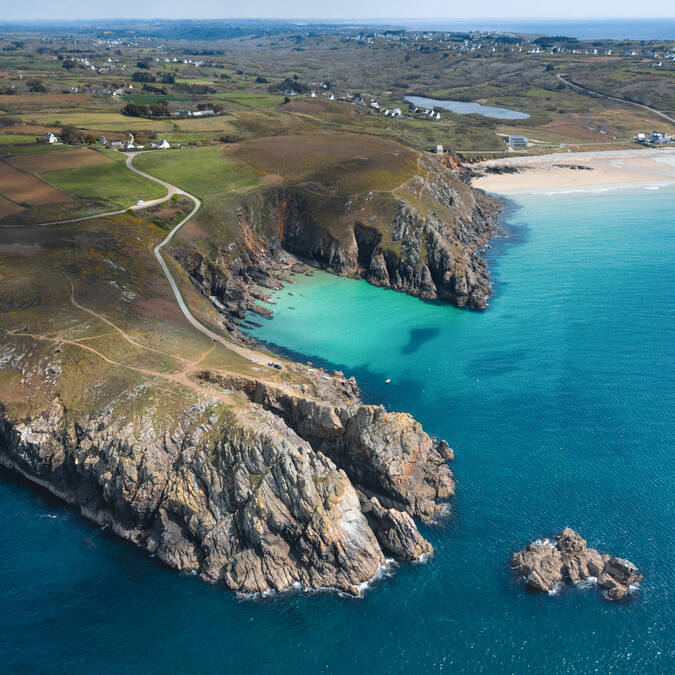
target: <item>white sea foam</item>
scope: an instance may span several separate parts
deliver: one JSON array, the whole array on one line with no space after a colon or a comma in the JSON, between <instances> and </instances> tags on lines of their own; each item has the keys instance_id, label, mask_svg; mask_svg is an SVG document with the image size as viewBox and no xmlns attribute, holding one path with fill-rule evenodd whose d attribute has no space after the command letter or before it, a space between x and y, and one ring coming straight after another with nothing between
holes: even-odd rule
<instances>
[{"instance_id":1,"label":"white sea foam","mask_svg":"<svg viewBox=\"0 0 675 675\"><path fill-rule=\"evenodd\" d=\"M301 593L305 595L313 595L323 593L335 593L341 597L350 598L361 598L370 587L377 581L385 577L393 576L393 569L399 565L394 559L386 558L384 563L379 565L375 574L369 579L363 582L355 587L356 594L349 594L337 588L329 586L324 586L317 588L310 588L302 586L301 582L296 582L287 589L280 591L269 589L262 592L254 592L250 593L242 592L236 592L237 599L244 601L256 600Z\"/></svg>"},{"instance_id":2,"label":"white sea foam","mask_svg":"<svg viewBox=\"0 0 675 675\"><path fill-rule=\"evenodd\" d=\"M432 556L434 554L430 553L424 553L412 562L414 563L412 564L423 564L427 563Z\"/></svg>"},{"instance_id":3,"label":"white sea foam","mask_svg":"<svg viewBox=\"0 0 675 675\"><path fill-rule=\"evenodd\" d=\"M558 582L552 589L548 591L548 596L553 596L558 595L561 591L563 587L563 586L562 582Z\"/></svg>"},{"instance_id":4,"label":"white sea foam","mask_svg":"<svg viewBox=\"0 0 675 675\"><path fill-rule=\"evenodd\" d=\"M576 580L573 582L575 587L581 589L588 589L596 586L597 582L597 577L593 576L589 576L588 578L581 580Z\"/></svg>"}]
</instances>

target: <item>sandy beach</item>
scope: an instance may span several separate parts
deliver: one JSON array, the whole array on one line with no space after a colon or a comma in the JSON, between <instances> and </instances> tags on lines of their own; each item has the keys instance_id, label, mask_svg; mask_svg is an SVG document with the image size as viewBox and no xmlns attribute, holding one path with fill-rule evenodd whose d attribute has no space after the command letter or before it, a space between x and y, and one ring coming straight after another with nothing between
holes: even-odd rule
<instances>
[{"instance_id":1,"label":"sandy beach","mask_svg":"<svg viewBox=\"0 0 675 675\"><path fill-rule=\"evenodd\" d=\"M473 167L477 172L486 172L472 180L472 185L491 193L510 194L564 190L582 190L640 184L659 186L675 183L675 148L573 153L536 156L532 157L519 156L481 162ZM513 173L487 173L485 169L498 171L500 167L519 169Z\"/></svg>"}]
</instances>

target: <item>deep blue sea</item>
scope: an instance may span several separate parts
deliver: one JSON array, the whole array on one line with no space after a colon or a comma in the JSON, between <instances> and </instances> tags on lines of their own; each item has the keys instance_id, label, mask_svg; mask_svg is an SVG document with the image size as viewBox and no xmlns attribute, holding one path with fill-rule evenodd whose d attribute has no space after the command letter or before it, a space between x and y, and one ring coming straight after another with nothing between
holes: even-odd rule
<instances>
[{"instance_id":1,"label":"deep blue sea","mask_svg":"<svg viewBox=\"0 0 675 675\"><path fill-rule=\"evenodd\" d=\"M423 529L437 551L427 564L401 566L357 600L327 594L290 596L252 603L167 569L138 549L91 525L42 491L2 473L0 479L0 671L10 673L413 673L672 673L675 669L672 592L675 587L674 445L675 187L556 195L520 195L508 213L509 238L495 240L489 256L495 279L495 294L486 312L465 311L320 273L276 294L275 318L256 331L257 337L358 377L366 400L413 413L431 434L446 438L457 452L453 465L458 487L451 518L440 527ZM538 537L555 533L566 525L576 528L593 546L633 560L646 575L637 592L625 603L611 604L595 589L565 589L556 596L528 594L507 568L511 552Z\"/></svg>"},{"instance_id":2,"label":"deep blue sea","mask_svg":"<svg viewBox=\"0 0 675 675\"><path fill-rule=\"evenodd\" d=\"M474 31L488 31L509 32L523 34L542 34L552 36L565 36L585 40L598 39L629 40L675 40L675 18L650 18L602 19L554 19L500 18L458 19L413 19L387 20L387 23L400 25L410 30L447 31L457 32Z\"/></svg>"}]
</instances>

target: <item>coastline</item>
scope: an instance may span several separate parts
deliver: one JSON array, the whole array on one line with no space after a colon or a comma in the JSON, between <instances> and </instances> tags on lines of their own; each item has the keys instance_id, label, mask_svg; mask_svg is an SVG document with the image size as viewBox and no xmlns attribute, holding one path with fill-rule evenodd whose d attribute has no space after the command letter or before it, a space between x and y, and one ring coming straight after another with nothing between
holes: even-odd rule
<instances>
[{"instance_id":1,"label":"coastline","mask_svg":"<svg viewBox=\"0 0 675 675\"><path fill-rule=\"evenodd\" d=\"M596 191L639 186L657 189L675 183L675 148L658 149L571 153L534 156L518 156L484 161L472 166L477 175L471 181L471 186L502 197L526 193L549 193L553 191Z\"/></svg>"}]
</instances>

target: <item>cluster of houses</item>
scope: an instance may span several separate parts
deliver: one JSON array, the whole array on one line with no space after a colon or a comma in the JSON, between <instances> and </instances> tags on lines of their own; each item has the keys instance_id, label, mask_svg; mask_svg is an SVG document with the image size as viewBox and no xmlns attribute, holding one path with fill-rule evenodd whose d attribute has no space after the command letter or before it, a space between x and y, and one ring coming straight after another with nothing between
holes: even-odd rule
<instances>
[{"instance_id":1,"label":"cluster of houses","mask_svg":"<svg viewBox=\"0 0 675 675\"><path fill-rule=\"evenodd\" d=\"M420 113L429 118L437 121L441 120L440 112L435 111L432 109L420 109L414 106L413 111L415 113Z\"/></svg>"},{"instance_id":2,"label":"cluster of houses","mask_svg":"<svg viewBox=\"0 0 675 675\"><path fill-rule=\"evenodd\" d=\"M209 109L193 111L188 109L181 109L171 113L171 117L190 118L198 118L215 116L216 112L212 109Z\"/></svg>"},{"instance_id":3,"label":"cluster of houses","mask_svg":"<svg viewBox=\"0 0 675 675\"><path fill-rule=\"evenodd\" d=\"M647 145L666 145L672 143L672 137L668 133L654 130L648 135L644 133L639 133L635 138L636 142Z\"/></svg>"},{"instance_id":4,"label":"cluster of houses","mask_svg":"<svg viewBox=\"0 0 675 675\"><path fill-rule=\"evenodd\" d=\"M113 149L126 151L150 149L155 150L168 149L172 146L164 139L151 143L148 149L144 144L136 144L135 141L134 136L130 134L129 138L126 142L116 141L108 141L105 137L101 137L98 139L98 143L103 146Z\"/></svg>"},{"instance_id":5,"label":"cluster of houses","mask_svg":"<svg viewBox=\"0 0 675 675\"><path fill-rule=\"evenodd\" d=\"M130 134L129 138L126 142L116 141L110 141L102 136L97 139L99 145L112 149L130 151L128 150L158 149L168 149L172 146L164 139L151 143L148 149L144 145L135 143L134 136ZM53 132L48 132L37 140L48 145L59 143L59 139Z\"/></svg>"}]
</instances>

